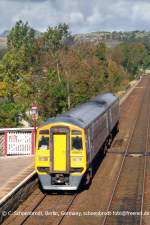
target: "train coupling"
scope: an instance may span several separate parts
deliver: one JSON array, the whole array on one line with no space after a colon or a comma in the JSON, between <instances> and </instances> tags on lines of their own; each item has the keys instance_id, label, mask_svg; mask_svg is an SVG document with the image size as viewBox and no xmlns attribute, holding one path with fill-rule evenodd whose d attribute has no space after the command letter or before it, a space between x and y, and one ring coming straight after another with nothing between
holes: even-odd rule
<instances>
[{"instance_id":1,"label":"train coupling","mask_svg":"<svg viewBox=\"0 0 150 225\"><path fill-rule=\"evenodd\" d=\"M61 185L68 184L69 184L69 176L65 174L61 174L57 173L58 174L53 174L51 178L51 181L52 185L60 185L63 184Z\"/></svg>"}]
</instances>

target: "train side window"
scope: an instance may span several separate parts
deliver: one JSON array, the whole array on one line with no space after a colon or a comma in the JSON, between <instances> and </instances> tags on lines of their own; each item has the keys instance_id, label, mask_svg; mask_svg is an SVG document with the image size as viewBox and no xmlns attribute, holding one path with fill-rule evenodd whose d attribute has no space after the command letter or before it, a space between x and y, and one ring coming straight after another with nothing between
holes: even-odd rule
<instances>
[{"instance_id":1,"label":"train side window","mask_svg":"<svg viewBox=\"0 0 150 225\"><path fill-rule=\"evenodd\" d=\"M72 137L72 149L74 149L78 150L82 149L82 138L77 136L76 137Z\"/></svg>"},{"instance_id":2,"label":"train side window","mask_svg":"<svg viewBox=\"0 0 150 225\"><path fill-rule=\"evenodd\" d=\"M41 150L45 150L49 149L49 137L41 136L38 144L38 149Z\"/></svg>"}]
</instances>

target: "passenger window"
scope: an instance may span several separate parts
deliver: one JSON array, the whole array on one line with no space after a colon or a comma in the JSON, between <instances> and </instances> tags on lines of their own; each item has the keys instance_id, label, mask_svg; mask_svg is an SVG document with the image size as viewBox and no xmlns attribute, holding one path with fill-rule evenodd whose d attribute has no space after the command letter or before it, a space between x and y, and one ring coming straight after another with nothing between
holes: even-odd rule
<instances>
[{"instance_id":1,"label":"passenger window","mask_svg":"<svg viewBox=\"0 0 150 225\"><path fill-rule=\"evenodd\" d=\"M38 149L41 150L45 150L49 149L49 137L47 137L41 136L38 144Z\"/></svg>"},{"instance_id":2,"label":"passenger window","mask_svg":"<svg viewBox=\"0 0 150 225\"><path fill-rule=\"evenodd\" d=\"M78 150L82 149L82 138L77 136L78 137L72 137L72 149L74 149Z\"/></svg>"}]
</instances>

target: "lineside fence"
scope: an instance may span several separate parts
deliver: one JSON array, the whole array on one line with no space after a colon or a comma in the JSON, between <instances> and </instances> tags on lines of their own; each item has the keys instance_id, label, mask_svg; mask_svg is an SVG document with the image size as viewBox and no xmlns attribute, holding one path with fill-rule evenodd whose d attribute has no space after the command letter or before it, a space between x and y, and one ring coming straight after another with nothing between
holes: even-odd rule
<instances>
[{"instance_id":1,"label":"lineside fence","mask_svg":"<svg viewBox=\"0 0 150 225\"><path fill-rule=\"evenodd\" d=\"M35 131L33 127L29 128L6 128L0 129L0 156L11 155L34 155L35 143Z\"/></svg>"}]
</instances>

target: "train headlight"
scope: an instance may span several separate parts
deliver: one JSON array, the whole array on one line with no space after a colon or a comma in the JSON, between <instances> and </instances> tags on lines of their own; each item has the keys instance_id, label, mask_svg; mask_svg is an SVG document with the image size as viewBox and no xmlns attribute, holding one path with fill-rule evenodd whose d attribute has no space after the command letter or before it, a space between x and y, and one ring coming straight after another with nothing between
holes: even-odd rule
<instances>
[{"instance_id":1,"label":"train headlight","mask_svg":"<svg viewBox=\"0 0 150 225\"><path fill-rule=\"evenodd\" d=\"M75 162L82 162L83 157L75 156L77 157L73 157L72 160Z\"/></svg>"},{"instance_id":2,"label":"train headlight","mask_svg":"<svg viewBox=\"0 0 150 225\"><path fill-rule=\"evenodd\" d=\"M48 161L48 157L42 157L44 156L40 157L42 156L38 157L38 161L43 162Z\"/></svg>"}]
</instances>

